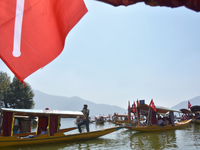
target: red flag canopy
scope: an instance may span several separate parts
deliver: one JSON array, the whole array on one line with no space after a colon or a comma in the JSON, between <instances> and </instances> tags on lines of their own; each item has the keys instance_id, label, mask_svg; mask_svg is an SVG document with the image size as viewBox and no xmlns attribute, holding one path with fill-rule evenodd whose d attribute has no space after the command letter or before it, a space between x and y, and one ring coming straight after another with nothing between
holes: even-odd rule
<instances>
[{"instance_id":1,"label":"red flag canopy","mask_svg":"<svg viewBox=\"0 0 200 150\"><path fill-rule=\"evenodd\" d=\"M198 12L200 11L200 0L97 0L100 1L110 4L114 6L124 5L126 6L138 3L139 2L143 2L147 5L154 6L164 6L173 8L177 7L184 6L187 8L191 9Z\"/></svg>"},{"instance_id":2,"label":"red flag canopy","mask_svg":"<svg viewBox=\"0 0 200 150\"><path fill-rule=\"evenodd\" d=\"M64 47L65 39L67 35L70 31L78 22L84 15L87 11L87 9L83 1L84 0L11 0L0 0L0 46L1 44L0 53L0 57L4 62L21 82L28 76L40 68L45 66L57 57L62 51Z\"/></svg>"},{"instance_id":3,"label":"red flag canopy","mask_svg":"<svg viewBox=\"0 0 200 150\"><path fill-rule=\"evenodd\" d=\"M157 110L154 104L153 99L151 99L151 101L149 105L149 107L151 107L154 111L155 113Z\"/></svg>"},{"instance_id":4,"label":"red flag canopy","mask_svg":"<svg viewBox=\"0 0 200 150\"><path fill-rule=\"evenodd\" d=\"M188 110L191 106L191 104L189 100L188 103Z\"/></svg>"}]
</instances>

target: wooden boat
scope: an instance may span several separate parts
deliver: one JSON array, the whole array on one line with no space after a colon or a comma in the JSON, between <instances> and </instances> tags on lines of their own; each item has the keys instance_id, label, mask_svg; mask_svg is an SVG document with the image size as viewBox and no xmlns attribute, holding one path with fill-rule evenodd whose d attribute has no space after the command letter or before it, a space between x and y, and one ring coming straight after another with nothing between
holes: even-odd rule
<instances>
[{"instance_id":1,"label":"wooden boat","mask_svg":"<svg viewBox=\"0 0 200 150\"><path fill-rule=\"evenodd\" d=\"M3 118L2 131L0 138L0 147L13 146L20 145L41 144L58 142L65 141L67 142L72 141L91 139L99 137L110 133L122 128L123 127L115 127L84 133L69 134L67 135L63 132L67 132L78 128L74 127L62 129L59 129L60 125L60 119L63 118L74 118L78 116L83 116L82 112L69 111L51 110L42 110L20 109L9 109L3 108L2 110L3 114ZM37 131L33 133L27 133L13 134L13 130L14 118L15 115L26 116L34 116L34 117L38 116L38 118ZM45 127L48 128L47 131L48 134L40 134L41 132L41 127ZM22 138L28 135L32 135L32 138Z\"/></svg>"},{"instance_id":2,"label":"wooden boat","mask_svg":"<svg viewBox=\"0 0 200 150\"><path fill-rule=\"evenodd\" d=\"M131 115L131 119L132 117L131 121L129 121L129 119L127 118L129 118L128 114L115 114L112 116L112 120L110 120L110 122L118 125L127 124L129 124L129 122L134 122L133 121L133 119L134 115Z\"/></svg>"},{"instance_id":3,"label":"wooden boat","mask_svg":"<svg viewBox=\"0 0 200 150\"><path fill-rule=\"evenodd\" d=\"M182 121L178 123L174 123L176 124L173 126L171 124L164 126L153 125L151 126L152 125L144 126L135 126L127 125L126 128L128 129L140 131L161 131L165 130L178 129L186 126L191 123L192 119L188 120Z\"/></svg>"},{"instance_id":4,"label":"wooden boat","mask_svg":"<svg viewBox=\"0 0 200 150\"><path fill-rule=\"evenodd\" d=\"M195 114L195 118L194 119L195 123L196 123L200 124L200 106L199 105L195 105L191 107L190 106L190 110Z\"/></svg>"},{"instance_id":5,"label":"wooden boat","mask_svg":"<svg viewBox=\"0 0 200 150\"><path fill-rule=\"evenodd\" d=\"M105 121L103 116L96 116L95 118L95 122L96 124L100 124L103 125Z\"/></svg>"},{"instance_id":6,"label":"wooden boat","mask_svg":"<svg viewBox=\"0 0 200 150\"><path fill-rule=\"evenodd\" d=\"M147 114L146 119L147 120L142 123L139 121L135 126L130 124L130 125L125 126L125 128L133 130L142 131L158 131L165 130L176 129L184 127L191 123L192 119L183 121L176 123L174 123L174 112L176 112L180 113L180 111L179 110L175 110L162 107L155 106L157 110L156 112L153 111L151 107L150 107L146 104L142 104L144 105L139 105L137 108L137 112L138 116L136 117L140 118L140 115L139 115L141 112L142 111ZM156 115L160 115L164 116L168 123L169 124L165 125L159 126L158 123L156 116Z\"/></svg>"},{"instance_id":7,"label":"wooden boat","mask_svg":"<svg viewBox=\"0 0 200 150\"><path fill-rule=\"evenodd\" d=\"M182 114L182 117L181 115L180 119L179 118L176 119L179 119L179 121L187 120L192 119L193 119L192 111L188 109L184 108L180 109L180 110Z\"/></svg>"}]
</instances>

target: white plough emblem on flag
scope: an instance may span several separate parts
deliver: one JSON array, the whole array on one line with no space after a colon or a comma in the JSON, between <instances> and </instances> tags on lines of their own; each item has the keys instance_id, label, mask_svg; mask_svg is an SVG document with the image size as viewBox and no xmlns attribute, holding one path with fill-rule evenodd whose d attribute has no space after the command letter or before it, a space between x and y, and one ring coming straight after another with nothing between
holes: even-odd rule
<instances>
[{"instance_id":1,"label":"white plough emblem on flag","mask_svg":"<svg viewBox=\"0 0 200 150\"><path fill-rule=\"evenodd\" d=\"M14 57L19 57L21 54L20 47L21 49L21 37L22 23L23 17L24 5L24 1L26 0L17 0L16 9L15 25L14 32L14 36L13 51L12 53Z\"/></svg>"}]
</instances>

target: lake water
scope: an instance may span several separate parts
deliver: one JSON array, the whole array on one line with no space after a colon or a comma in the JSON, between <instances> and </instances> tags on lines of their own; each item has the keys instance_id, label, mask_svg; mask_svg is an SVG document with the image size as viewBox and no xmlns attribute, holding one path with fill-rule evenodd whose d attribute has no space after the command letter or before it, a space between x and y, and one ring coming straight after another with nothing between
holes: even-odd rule
<instances>
[{"instance_id":1,"label":"lake water","mask_svg":"<svg viewBox=\"0 0 200 150\"><path fill-rule=\"evenodd\" d=\"M1 148L1 150L58 150L107 150L111 149L120 150L144 149L145 150L150 149L161 150L178 149L183 150L187 149L190 150L196 149L200 149L200 124L195 124L191 123L188 127L176 130L163 131L153 132L141 132L130 130L125 129L125 128L109 134L96 139L79 141L77 142L67 142L57 143L38 145L23 146L17 147ZM90 131L98 130L115 126L115 125L106 121L105 125L97 125L94 123L90 123ZM75 126L74 119L63 119L61 122L61 128L70 127ZM67 134L76 133L78 132L78 129L73 131L67 132ZM85 129L82 130L85 132Z\"/></svg>"}]
</instances>

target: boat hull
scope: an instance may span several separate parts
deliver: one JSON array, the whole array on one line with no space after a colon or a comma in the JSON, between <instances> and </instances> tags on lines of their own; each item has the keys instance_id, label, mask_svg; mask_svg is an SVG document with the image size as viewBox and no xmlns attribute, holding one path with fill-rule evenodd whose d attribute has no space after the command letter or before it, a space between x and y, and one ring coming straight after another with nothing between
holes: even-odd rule
<instances>
[{"instance_id":1,"label":"boat hull","mask_svg":"<svg viewBox=\"0 0 200 150\"><path fill-rule=\"evenodd\" d=\"M142 131L147 131L145 132L154 131L158 131L169 130L178 129L186 126L190 124L192 120L192 119L183 121L180 122L175 124L175 126L170 125L172 124L165 126L160 126L156 125L148 126L137 126L133 127L135 126L131 126L129 125L125 126L125 128L133 130Z\"/></svg>"},{"instance_id":2,"label":"boat hull","mask_svg":"<svg viewBox=\"0 0 200 150\"><path fill-rule=\"evenodd\" d=\"M104 124L104 120L98 120L100 121L96 121L96 124Z\"/></svg>"},{"instance_id":3,"label":"boat hull","mask_svg":"<svg viewBox=\"0 0 200 150\"><path fill-rule=\"evenodd\" d=\"M129 123L129 120L119 120L115 121L108 121L117 125L127 124L126 125L130 124ZM132 123L133 123L132 119L131 122Z\"/></svg>"},{"instance_id":4,"label":"boat hull","mask_svg":"<svg viewBox=\"0 0 200 150\"><path fill-rule=\"evenodd\" d=\"M17 136L8 137L0 136L0 147L14 146L21 145L28 145L43 144L48 143L65 142L83 140L91 139L99 137L113 132L118 130L122 128L123 127L111 127L113 128L101 129L103 130L94 131L83 133L72 134L66 135L63 132L55 133L54 136L51 137L47 134L37 136L33 138L23 139L17 138Z\"/></svg>"}]
</instances>

